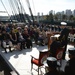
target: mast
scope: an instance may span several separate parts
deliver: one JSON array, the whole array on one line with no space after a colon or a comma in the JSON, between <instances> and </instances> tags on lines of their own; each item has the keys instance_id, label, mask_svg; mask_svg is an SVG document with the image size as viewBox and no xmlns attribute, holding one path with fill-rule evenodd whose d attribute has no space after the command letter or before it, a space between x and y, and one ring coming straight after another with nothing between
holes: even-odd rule
<instances>
[{"instance_id":1,"label":"mast","mask_svg":"<svg viewBox=\"0 0 75 75\"><path fill-rule=\"evenodd\" d=\"M24 8L20 0L18 0L20 7L20 15L22 19L23 17L23 19L26 23L26 18L31 25L31 21L26 13Z\"/></svg>"},{"instance_id":2,"label":"mast","mask_svg":"<svg viewBox=\"0 0 75 75\"><path fill-rule=\"evenodd\" d=\"M12 19L17 20L16 13L17 15L16 10L15 8L12 0L10 0L12 1L8 0L10 8L11 8L12 14L14 17L14 18Z\"/></svg>"},{"instance_id":3,"label":"mast","mask_svg":"<svg viewBox=\"0 0 75 75\"><path fill-rule=\"evenodd\" d=\"M10 16L4 4L3 4L2 0L0 0L9 17L10 16L12 20L17 20L18 22L24 22L24 23L28 23L31 24L32 23L28 15L26 14L24 7L23 7L21 0L8 0L8 2L11 10L12 15ZM13 17L11 17L13 15ZM28 20L26 21L26 20ZM30 11L31 11L31 10ZM27 22L28 21L28 22Z\"/></svg>"},{"instance_id":4,"label":"mast","mask_svg":"<svg viewBox=\"0 0 75 75\"><path fill-rule=\"evenodd\" d=\"M33 22L33 26L34 24L34 19L32 11L30 5L29 0L26 0L27 4L28 7L31 15Z\"/></svg>"},{"instance_id":5,"label":"mast","mask_svg":"<svg viewBox=\"0 0 75 75\"><path fill-rule=\"evenodd\" d=\"M24 16L24 12L25 12L21 3L20 0L18 0L19 6L20 4L19 10L20 8L19 14L22 22L26 22L26 18Z\"/></svg>"}]
</instances>

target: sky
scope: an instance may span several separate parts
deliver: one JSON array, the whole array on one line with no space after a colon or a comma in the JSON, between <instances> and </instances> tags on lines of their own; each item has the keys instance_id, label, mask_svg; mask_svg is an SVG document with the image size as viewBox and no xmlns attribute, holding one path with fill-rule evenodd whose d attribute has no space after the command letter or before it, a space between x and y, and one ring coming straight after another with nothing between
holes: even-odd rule
<instances>
[{"instance_id":1,"label":"sky","mask_svg":"<svg viewBox=\"0 0 75 75\"><path fill-rule=\"evenodd\" d=\"M49 12L50 10L54 10L55 12L61 12L61 11L65 11L66 9L71 9L73 11L75 9L75 0L29 0L33 15L37 15L38 12L40 13L40 15L43 13L45 15L49 14ZM0 12L0 15L11 15L12 14L10 6L8 2L9 2L9 0L0 0L0 11L6 11L2 4L1 1L3 2L8 12L8 14L7 13L2 13ZM29 9L28 10L27 3L26 3L26 0L20 0L25 10L26 13L30 15ZM11 1L11 0L10 0Z\"/></svg>"}]
</instances>

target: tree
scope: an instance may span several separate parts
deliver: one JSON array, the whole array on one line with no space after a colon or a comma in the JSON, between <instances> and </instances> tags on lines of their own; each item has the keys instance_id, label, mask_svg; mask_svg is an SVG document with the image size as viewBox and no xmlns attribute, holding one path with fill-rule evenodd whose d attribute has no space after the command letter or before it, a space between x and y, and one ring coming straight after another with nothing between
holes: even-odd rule
<instances>
[{"instance_id":1,"label":"tree","mask_svg":"<svg viewBox=\"0 0 75 75\"><path fill-rule=\"evenodd\" d=\"M45 15L44 18L44 20L48 20L49 15Z\"/></svg>"},{"instance_id":2,"label":"tree","mask_svg":"<svg viewBox=\"0 0 75 75\"><path fill-rule=\"evenodd\" d=\"M73 21L75 22L75 17L73 17Z\"/></svg>"},{"instance_id":3,"label":"tree","mask_svg":"<svg viewBox=\"0 0 75 75\"><path fill-rule=\"evenodd\" d=\"M58 15L56 13L54 16L54 20L57 21L58 21Z\"/></svg>"},{"instance_id":4,"label":"tree","mask_svg":"<svg viewBox=\"0 0 75 75\"><path fill-rule=\"evenodd\" d=\"M73 15L70 15L69 20L72 21L73 21Z\"/></svg>"},{"instance_id":5,"label":"tree","mask_svg":"<svg viewBox=\"0 0 75 75\"><path fill-rule=\"evenodd\" d=\"M67 20L67 15L62 15L62 20L65 21Z\"/></svg>"}]
</instances>

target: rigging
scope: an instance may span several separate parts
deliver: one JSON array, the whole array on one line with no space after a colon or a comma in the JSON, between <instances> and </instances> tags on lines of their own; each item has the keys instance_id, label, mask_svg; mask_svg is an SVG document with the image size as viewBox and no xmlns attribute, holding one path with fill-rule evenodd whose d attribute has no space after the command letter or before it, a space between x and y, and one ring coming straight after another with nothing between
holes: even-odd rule
<instances>
[{"instance_id":1,"label":"rigging","mask_svg":"<svg viewBox=\"0 0 75 75\"><path fill-rule=\"evenodd\" d=\"M0 0L2 4L8 15L10 18L10 16L2 0Z\"/></svg>"},{"instance_id":2,"label":"rigging","mask_svg":"<svg viewBox=\"0 0 75 75\"><path fill-rule=\"evenodd\" d=\"M32 11L30 5L29 0L26 0L27 4L28 7L31 15L33 22L33 26L34 24L34 19Z\"/></svg>"}]
</instances>

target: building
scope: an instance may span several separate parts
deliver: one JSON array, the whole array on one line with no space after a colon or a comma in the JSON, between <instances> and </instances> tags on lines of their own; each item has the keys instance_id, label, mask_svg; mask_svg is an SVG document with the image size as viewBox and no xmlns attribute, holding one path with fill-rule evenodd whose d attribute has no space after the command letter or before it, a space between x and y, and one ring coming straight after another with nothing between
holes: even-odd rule
<instances>
[{"instance_id":1,"label":"building","mask_svg":"<svg viewBox=\"0 0 75 75\"><path fill-rule=\"evenodd\" d=\"M65 12L66 15L68 16L72 15L72 11L69 9L68 8Z\"/></svg>"},{"instance_id":2,"label":"building","mask_svg":"<svg viewBox=\"0 0 75 75\"><path fill-rule=\"evenodd\" d=\"M48 12L50 13L48 14L53 14L54 16L54 11L52 10Z\"/></svg>"},{"instance_id":3,"label":"building","mask_svg":"<svg viewBox=\"0 0 75 75\"><path fill-rule=\"evenodd\" d=\"M75 10L73 10L73 15L75 18Z\"/></svg>"},{"instance_id":4,"label":"building","mask_svg":"<svg viewBox=\"0 0 75 75\"><path fill-rule=\"evenodd\" d=\"M11 18L9 16L0 16L0 21L7 21Z\"/></svg>"},{"instance_id":5,"label":"building","mask_svg":"<svg viewBox=\"0 0 75 75\"><path fill-rule=\"evenodd\" d=\"M61 15L64 15L66 13L63 11L62 10Z\"/></svg>"}]
</instances>

